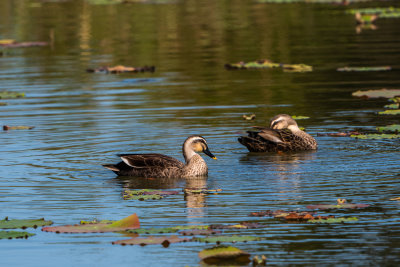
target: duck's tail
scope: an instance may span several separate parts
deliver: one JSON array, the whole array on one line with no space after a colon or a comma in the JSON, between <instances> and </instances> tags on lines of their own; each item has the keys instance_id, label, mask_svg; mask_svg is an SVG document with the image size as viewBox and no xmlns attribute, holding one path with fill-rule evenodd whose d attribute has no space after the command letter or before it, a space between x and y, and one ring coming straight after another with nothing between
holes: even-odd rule
<instances>
[{"instance_id":1,"label":"duck's tail","mask_svg":"<svg viewBox=\"0 0 400 267\"><path fill-rule=\"evenodd\" d=\"M116 173L120 171L120 170L116 165L110 164L103 164L105 165L101 165L104 167L115 172Z\"/></svg>"}]
</instances>

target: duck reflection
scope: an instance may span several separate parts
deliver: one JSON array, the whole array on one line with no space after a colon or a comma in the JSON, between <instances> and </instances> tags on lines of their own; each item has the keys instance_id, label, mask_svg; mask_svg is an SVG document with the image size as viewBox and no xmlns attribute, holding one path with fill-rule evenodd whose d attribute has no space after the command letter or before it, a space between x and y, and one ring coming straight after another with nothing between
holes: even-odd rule
<instances>
[{"instance_id":1,"label":"duck reflection","mask_svg":"<svg viewBox=\"0 0 400 267\"><path fill-rule=\"evenodd\" d=\"M181 178L177 179L171 178L163 179L141 178L126 176L115 176L115 182L121 185L124 190L127 189L133 190L138 189L170 189L183 188L184 194L184 198L187 214L188 219L198 218L202 218L206 216L205 212L206 202L206 197L207 193L195 192L191 191L197 191L207 189L207 177L192 177L184 179Z\"/></svg>"}]
</instances>

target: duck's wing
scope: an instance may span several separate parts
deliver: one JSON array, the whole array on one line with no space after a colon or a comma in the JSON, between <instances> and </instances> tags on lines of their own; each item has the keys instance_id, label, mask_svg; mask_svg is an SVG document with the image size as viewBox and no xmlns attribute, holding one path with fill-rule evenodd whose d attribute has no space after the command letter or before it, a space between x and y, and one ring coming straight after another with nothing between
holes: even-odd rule
<instances>
[{"instance_id":1,"label":"duck's wing","mask_svg":"<svg viewBox=\"0 0 400 267\"><path fill-rule=\"evenodd\" d=\"M292 132L288 129L278 130L280 131L267 128L263 128L259 133L258 131L258 135L264 139L277 144L282 143L283 143L287 140L289 135L292 135Z\"/></svg>"},{"instance_id":2,"label":"duck's wing","mask_svg":"<svg viewBox=\"0 0 400 267\"><path fill-rule=\"evenodd\" d=\"M177 167L181 168L185 165L182 162L172 157L160 154L156 154L155 153L151 154L121 154L117 155L128 165L134 168L166 168Z\"/></svg>"}]
</instances>

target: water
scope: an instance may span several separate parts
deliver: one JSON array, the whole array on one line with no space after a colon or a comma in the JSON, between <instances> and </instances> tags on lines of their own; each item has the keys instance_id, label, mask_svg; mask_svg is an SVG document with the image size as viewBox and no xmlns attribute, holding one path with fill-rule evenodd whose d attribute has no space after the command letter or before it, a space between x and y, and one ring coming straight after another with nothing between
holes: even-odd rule
<instances>
[{"instance_id":1,"label":"water","mask_svg":"<svg viewBox=\"0 0 400 267\"><path fill-rule=\"evenodd\" d=\"M287 265L395 265L400 255L400 231L399 202L389 200L400 195L398 140L368 141L321 136L317 137L319 151L310 153L272 154L250 154L236 141L238 133L253 125L264 125L269 118L279 113L309 116L309 120L298 121L311 134L354 130L373 131L376 127L398 122L398 116L377 116L387 102L383 99L364 100L351 97L352 92L361 89L398 88L400 83L400 30L397 19L378 19L378 30L364 30L357 35L353 16L345 14L347 7L334 5L260 4L250 1L180 1L164 4L91 5L84 1L10 1L0 2L0 39L15 39L19 41L47 41L53 36L53 44L49 47L4 50L0 60L1 90L26 92L26 99L1 100L9 105L0 107L0 124L36 126L31 130L1 132L0 161L0 216L18 219L44 217L59 225L94 219L120 219L137 212L143 228L195 224L226 224L244 221L255 221L265 224L265 228L244 230L239 233L265 237L263 241L234 244L254 255L266 254L269 263ZM199 264L197 252L212 245L200 243L173 244L168 249L161 246L115 246L110 242L126 238L120 234L54 234L29 229L37 235L26 240L0 240L2 264L25 266L78 266L82 265L111 266L137 265L194 266ZM158 152L182 159L181 144L190 134L202 134L219 160L206 159L210 169L208 179L155 181L119 178L100 165L118 162L117 153ZM340 197L356 203L372 204L374 209L333 212L338 216L356 216L360 220L355 223L329 225L287 224L264 218L248 217L250 212L270 209L301 210L310 204L332 204ZM203 187L223 190L220 194L186 198L182 194L169 196L159 201L124 201L121 196L124 188L159 188L179 190L187 187ZM279 70L226 71L223 64L265 58L284 63L304 63L314 66L313 73L284 73ZM119 64L137 66L156 65L156 73L109 75L86 73L85 68ZM338 73L335 68L346 66L392 66L392 72ZM256 121L243 121L242 114L257 114ZM374 3L385 6L399 4L391 1ZM368 3L351 7L374 6Z\"/></svg>"}]
</instances>

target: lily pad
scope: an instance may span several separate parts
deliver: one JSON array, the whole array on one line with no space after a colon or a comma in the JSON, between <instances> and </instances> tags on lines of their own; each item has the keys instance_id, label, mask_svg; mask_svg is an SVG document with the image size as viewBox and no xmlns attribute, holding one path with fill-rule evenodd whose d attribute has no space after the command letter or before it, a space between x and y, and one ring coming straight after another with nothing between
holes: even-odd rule
<instances>
[{"instance_id":1,"label":"lily pad","mask_svg":"<svg viewBox=\"0 0 400 267\"><path fill-rule=\"evenodd\" d=\"M349 217L345 218L343 217L339 217L341 218L336 218L318 219L314 219L307 221L310 223L327 223L329 224L336 223L353 222L358 221L358 218L354 217Z\"/></svg>"},{"instance_id":2,"label":"lily pad","mask_svg":"<svg viewBox=\"0 0 400 267\"><path fill-rule=\"evenodd\" d=\"M36 235L31 233L26 232L14 231L0 231L0 239L11 239L15 238L18 239L25 238L25 239L31 236L32 236Z\"/></svg>"},{"instance_id":3,"label":"lily pad","mask_svg":"<svg viewBox=\"0 0 400 267\"><path fill-rule=\"evenodd\" d=\"M179 234L186 236L203 235L213 235L220 234L221 232L221 231L210 229L191 229L193 230L188 230L180 231Z\"/></svg>"},{"instance_id":4,"label":"lily pad","mask_svg":"<svg viewBox=\"0 0 400 267\"><path fill-rule=\"evenodd\" d=\"M390 66L385 66L367 67L349 67L345 66L347 67L338 68L337 71L342 72L363 72L380 71L388 71L392 69Z\"/></svg>"},{"instance_id":5,"label":"lily pad","mask_svg":"<svg viewBox=\"0 0 400 267\"><path fill-rule=\"evenodd\" d=\"M195 189L185 188L184 191L185 194L216 194L222 191L222 189Z\"/></svg>"},{"instance_id":6,"label":"lily pad","mask_svg":"<svg viewBox=\"0 0 400 267\"><path fill-rule=\"evenodd\" d=\"M87 72L96 73L110 73L114 74L123 73L130 72L128 73L148 72L154 72L155 70L155 66L134 67L125 66L121 65L116 65L118 66L110 67L101 67L94 69L87 69Z\"/></svg>"},{"instance_id":7,"label":"lily pad","mask_svg":"<svg viewBox=\"0 0 400 267\"><path fill-rule=\"evenodd\" d=\"M226 225L222 224L210 225L210 228L213 229L250 229L261 228L266 227L263 225L258 223L244 222L240 222L242 223L231 225Z\"/></svg>"},{"instance_id":8,"label":"lily pad","mask_svg":"<svg viewBox=\"0 0 400 267\"><path fill-rule=\"evenodd\" d=\"M237 235L227 236L223 235L221 236L212 236L201 238L194 238L193 240L195 241L209 243L218 243L216 244L223 243L234 243L239 242L258 241L262 239L260 237L250 236L241 236Z\"/></svg>"},{"instance_id":9,"label":"lily pad","mask_svg":"<svg viewBox=\"0 0 400 267\"><path fill-rule=\"evenodd\" d=\"M70 225L50 227L42 227L42 231L48 232L65 233L92 233L107 232L111 232L124 231L130 229L136 229L140 228L140 223L136 213L121 220L112 222L104 223L96 223L84 224Z\"/></svg>"},{"instance_id":10,"label":"lily pad","mask_svg":"<svg viewBox=\"0 0 400 267\"><path fill-rule=\"evenodd\" d=\"M291 64L275 63L269 60L256 60L258 61L246 62L241 62L230 64L225 64L225 68L228 70L243 69L263 69L280 68L285 72L308 72L312 71L312 66L307 65L303 64Z\"/></svg>"},{"instance_id":11,"label":"lily pad","mask_svg":"<svg viewBox=\"0 0 400 267\"><path fill-rule=\"evenodd\" d=\"M210 228L208 225L190 225L188 226L179 226L160 228L144 228L132 230L127 230L127 232L141 234L149 234L168 233L173 233L184 230L206 230Z\"/></svg>"},{"instance_id":12,"label":"lily pad","mask_svg":"<svg viewBox=\"0 0 400 267\"><path fill-rule=\"evenodd\" d=\"M395 103L393 104L389 104L384 106L385 108L392 109L399 109L400 107L399 103Z\"/></svg>"},{"instance_id":13,"label":"lily pad","mask_svg":"<svg viewBox=\"0 0 400 267\"><path fill-rule=\"evenodd\" d=\"M372 90L362 91L358 90L358 91L352 93L352 95L357 97L374 98L392 98L400 95L400 89L382 89L378 90Z\"/></svg>"},{"instance_id":14,"label":"lily pad","mask_svg":"<svg viewBox=\"0 0 400 267\"><path fill-rule=\"evenodd\" d=\"M353 14L359 13L363 15L368 14L368 15L372 15L373 14L378 15L379 18L400 18L400 8L390 7L376 7L374 8L367 8L351 9L347 11L348 13Z\"/></svg>"},{"instance_id":15,"label":"lily pad","mask_svg":"<svg viewBox=\"0 0 400 267\"><path fill-rule=\"evenodd\" d=\"M0 91L0 99L6 99L21 98L25 97L25 93L16 92L6 91Z\"/></svg>"},{"instance_id":16,"label":"lily pad","mask_svg":"<svg viewBox=\"0 0 400 267\"><path fill-rule=\"evenodd\" d=\"M384 139L395 139L400 138L400 135L396 134L365 134L361 135L354 135L349 136L358 139L377 139L375 140Z\"/></svg>"},{"instance_id":17,"label":"lily pad","mask_svg":"<svg viewBox=\"0 0 400 267\"><path fill-rule=\"evenodd\" d=\"M336 209L359 209L366 208L370 206L369 204L358 204L344 203L342 204L337 204L331 205L327 204L309 205L305 207L308 209L317 209L321 210Z\"/></svg>"},{"instance_id":18,"label":"lily pad","mask_svg":"<svg viewBox=\"0 0 400 267\"><path fill-rule=\"evenodd\" d=\"M35 128L32 126L12 126L4 125L3 128L4 131L13 130L29 130Z\"/></svg>"},{"instance_id":19,"label":"lily pad","mask_svg":"<svg viewBox=\"0 0 400 267\"><path fill-rule=\"evenodd\" d=\"M20 229L32 228L36 228L42 226L50 225L54 223L51 221L47 221L43 218L37 219L14 219L10 220L6 217L4 220L0 220L0 228L3 229L15 229L22 228Z\"/></svg>"},{"instance_id":20,"label":"lily pad","mask_svg":"<svg viewBox=\"0 0 400 267\"><path fill-rule=\"evenodd\" d=\"M349 131L351 132L346 132L330 133L317 133L317 136L323 136L340 137L347 137L360 135L363 134L357 131Z\"/></svg>"},{"instance_id":21,"label":"lily pad","mask_svg":"<svg viewBox=\"0 0 400 267\"><path fill-rule=\"evenodd\" d=\"M220 263L227 264L227 263L235 265L247 265L250 261L250 254L235 247L229 246L215 246L217 247L209 248L205 249L199 252L198 256L204 263L212 265L217 265Z\"/></svg>"},{"instance_id":22,"label":"lily pad","mask_svg":"<svg viewBox=\"0 0 400 267\"><path fill-rule=\"evenodd\" d=\"M390 109L392 110L387 110L379 112L378 113L378 114L383 115L399 115L400 113L400 109Z\"/></svg>"},{"instance_id":23,"label":"lily pad","mask_svg":"<svg viewBox=\"0 0 400 267\"><path fill-rule=\"evenodd\" d=\"M123 193L123 199L126 200L154 200L161 199L165 196L170 195L175 195L180 193L177 191L167 191L148 189L142 189L140 190L125 190Z\"/></svg>"},{"instance_id":24,"label":"lily pad","mask_svg":"<svg viewBox=\"0 0 400 267\"><path fill-rule=\"evenodd\" d=\"M154 237L156 236L142 237L137 237L129 239L112 242L112 244L127 245L140 245L142 246L156 244L160 244L164 246L164 247L168 247L171 243L175 243L191 241L187 238L182 238L178 236L174 235L171 236L162 236Z\"/></svg>"},{"instance_id":25,"label":"lily pad","mask_svg":"<svg viewBox=\"0 0 400 267\"><path fill-rule=\"evenodd\" d=\"M393 124L391 125L380 127L375 128L380 132L387 132L385 131L396 132L396 133L400 132L400 125Z\"/></svg>"},{"instance_id":26,"label":"lily pad","mask_svg":"<svg viewBox=\"0 0 400 267\"><path fill-rule=\"evenodd\" d=\"M303 116L292 116L292 118L296 120L301 120L308 119L311 117Z\"/></svg>"}]
</instances>

